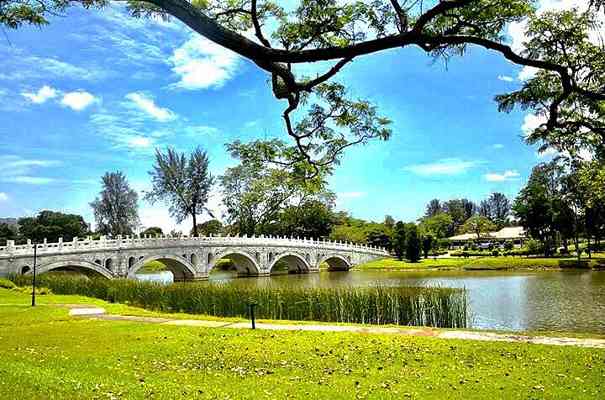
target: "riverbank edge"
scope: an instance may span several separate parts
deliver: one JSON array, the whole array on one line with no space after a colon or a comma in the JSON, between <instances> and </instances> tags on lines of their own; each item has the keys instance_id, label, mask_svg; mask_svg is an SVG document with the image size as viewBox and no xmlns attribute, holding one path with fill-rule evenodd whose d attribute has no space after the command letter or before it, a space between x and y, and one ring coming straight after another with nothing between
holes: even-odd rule
<instances>
[{"instance_id":1,"label":"riverbank edge","mask_svg":"<svg viewBox=\"0 0 605 400\"><path fill-rule=\"evenodd\" d=\"M510 333L461 329L439 329L427 327L377 326L373 325L316 323L311 321L304 323L300 321L271 321L259 320L255 325L255 329L282 331L348 332L361 334L398 335L430 337L447 340L455 339L462 340L504 342L534 344L562 346L570 346L605 349L605 339L592 337L586 338L563 336L528 335L520 333ZM194 327L211 328L246 329L252 329L251 322L238 322L197 319L176 319L132 316L116 314L107 314L104 309L99 307L73 306L65 305L69 310L70 316L76 317L118 321L125 321Z\"/></svg>"},{"instance_id":2,"label":"riverbank edge","mask_svg":"<svg viewBox=\"0 0 605 400\"><path fill-rule=\"evenodd\" d=\"M402 326L390 324L378 325L351 323L338 323L330 322L257 319L257 326L289 326L291 330L297 327L301 330L350 331L357 331L361 333L397 333L402 330L413 336L419 336L453 338L466 335L468 339L488 337L502 337L517 338L516 342L530 341L540 338L548 340L590 340L602 341L605 349L605 335L588 332L522 331L492 330L467 328L463 329L449 328L438 328L418 326ZM141 320L139 322L162 322L173 321L173 325L187 325L196 326L196 324L221 325L231 325L237 327L247 328L251 327L251 321L245 318L235 317L220 317L182 313L169 313L153 311L127 304L119 303L110 303L100 299L85 296L49 294L38 296L38 306L64 308L68 310L83 310L80 317L94 317L100 315L104 315L103 319ZM14 292L8 289L0 289L0 312L3 306L29 307L29 295L23 292ZM97 310L88 315L84 309L92 309ZM98 309L104 310L99 314ZM328 327L323 330L319 327ZM18 298L20 302L14 302Z\"/></svg>"}]
</instances>

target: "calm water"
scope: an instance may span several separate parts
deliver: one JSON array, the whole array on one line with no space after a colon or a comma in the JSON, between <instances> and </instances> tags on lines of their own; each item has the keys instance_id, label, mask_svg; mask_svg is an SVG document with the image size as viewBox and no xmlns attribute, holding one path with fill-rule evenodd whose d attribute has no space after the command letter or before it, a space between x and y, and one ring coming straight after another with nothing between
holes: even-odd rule
<instances>
[{"instance_id":1,"label":"calm water","mask_svg":"<svg viewBox=\"0 0 605 400\"><path fill-rule=\"evenodd\" d=\"M312 287L359 286L381 285L396 286L435 286L461 288L467 288L469 295L471 319L470 324L473 328L512 330L538 330L605 333L605 271L524 272L497 272L487 271L465 272L396 272L374 271L350 271L348 272L323 272L319 274L299 275L281 275L259 278L236 278L228 272L216 272L211 274L210 282L234 281L238 284L262 286L273 285L296 285ZM140 275L141 279L170 282L172 278L170 271L149 275Z\"/></svg>"}]
</instances>

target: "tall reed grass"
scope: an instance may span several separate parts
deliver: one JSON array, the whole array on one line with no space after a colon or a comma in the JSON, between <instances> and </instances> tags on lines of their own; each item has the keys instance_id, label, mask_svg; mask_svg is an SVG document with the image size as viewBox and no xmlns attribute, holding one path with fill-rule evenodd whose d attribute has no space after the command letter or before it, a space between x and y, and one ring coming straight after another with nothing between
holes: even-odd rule
<instances>
[{"instance_id":1,"label":"tall reed grass","mask_svg":"<svg viewBox=\"0 0 605 400\"><path fill-rule=\"evenodd\" d=\"M461 289L414 287L372 287L362 288L350 287L328 288L276 287L247 287L235 284L193 283L180 283L169 285L131 280L117 280L95 279L67 275L59 276L50 274L39 276L39 285L50 288L54 294L75 294L98 298L112 302L125 303L163 312L180 312L229 317L247 317L250 303L256 303L256 316L261 319L314 321L425 326L455 328L467 327L467 294ZM11 277L17 285L31 285L31 278L24 275Z\"/></svg>"}]
</instances>

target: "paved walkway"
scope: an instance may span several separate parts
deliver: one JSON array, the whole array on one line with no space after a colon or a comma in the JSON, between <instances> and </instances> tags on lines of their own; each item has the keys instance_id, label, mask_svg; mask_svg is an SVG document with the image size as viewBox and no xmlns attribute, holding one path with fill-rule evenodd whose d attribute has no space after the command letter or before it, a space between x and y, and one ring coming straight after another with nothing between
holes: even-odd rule
<instances>
[{"instance_id":1,"label":"paved walkway","mask_svg":"<svg viewBox=\"0 0 605 400\"><path fill-rule=\"evenodd\" d=\"M392 327L368 327L345 325L284 324L256 323L256 328L265 330L300 331L343 332L382 334L393 334L430 337L445 339L458 339L484 341L513 342L565 346L573 346L593 348L605 348L605 339L533 336L485 332L462 330L441 330L428 328ZM252 329L250 322L231 322L204 320L192 320L107 314L103 308L75 305L67 305L70 309L70 315L74 316L106 320L130 321L168 325L213 328Z\"/></svg>"}]
</instances>

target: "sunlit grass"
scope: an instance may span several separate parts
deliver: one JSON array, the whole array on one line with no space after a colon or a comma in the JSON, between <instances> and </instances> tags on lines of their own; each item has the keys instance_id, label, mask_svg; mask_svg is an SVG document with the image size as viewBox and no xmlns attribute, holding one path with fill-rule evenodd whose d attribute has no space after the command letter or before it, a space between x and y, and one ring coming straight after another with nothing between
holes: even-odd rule
<instances>
[{"instance_id":1,"label":"sunlit grass","mask_svg":"<svg viewBox=\"0 0 605 400\"><path fill-rule=\"evenodd\" d=\"M605 367L605 350L512 343L466 341L407 336L329 332L295 332L182 327L121 321L104 321L69 318L66 309L51 306L25 307L28 296L10 294L18 304L10 305L11 300L3 295L9 290L0 290L0 340L0 399L7 399L193 399L284 399L288 398L327 399L369 398L374 399L472 399L501 398L598 399L602 396ZM60 295L40 296L46 302Z\"/></svg>"}]
</instances>

